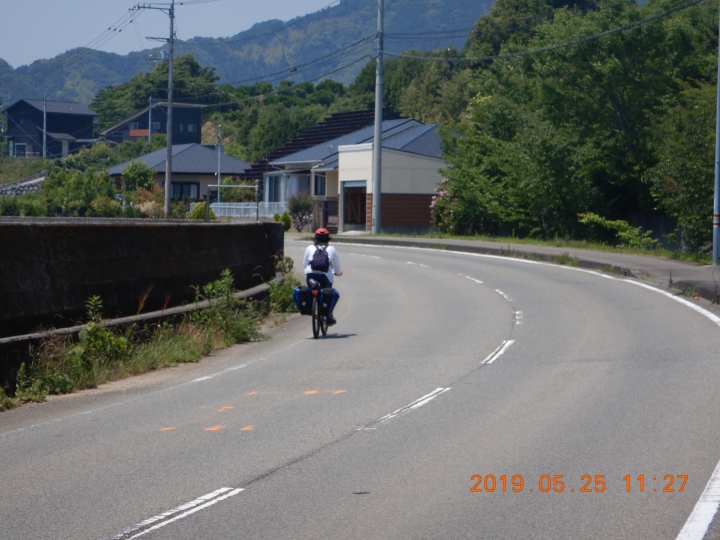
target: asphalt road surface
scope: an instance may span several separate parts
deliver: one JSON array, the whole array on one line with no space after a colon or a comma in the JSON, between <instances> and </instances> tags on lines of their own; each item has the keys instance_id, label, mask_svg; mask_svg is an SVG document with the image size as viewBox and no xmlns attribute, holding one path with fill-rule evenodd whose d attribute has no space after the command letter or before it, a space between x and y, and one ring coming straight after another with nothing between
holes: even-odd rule
<instances>
[{"instance_id":1,"label":"asphalt road surface","mask_svg":"<svg viewBox=\"0 0 720 540\"><path fill-rule=\"evenodd\" d=\"M633 282L567 267L451 252L339 245L345 275L334 282L342 297L336 311L338 322L324 339L312 340L309 317L294 316L271 332L272 340L230 348L198 364L158 372L0 414L0 539L272 539L651 538L702 538L714 515L716 485L710 481L720 458L720 320L695 308L696 301L671 297ZM299 261L305 245L288 242L286 252Z\"/></svg>"}]
</instances>

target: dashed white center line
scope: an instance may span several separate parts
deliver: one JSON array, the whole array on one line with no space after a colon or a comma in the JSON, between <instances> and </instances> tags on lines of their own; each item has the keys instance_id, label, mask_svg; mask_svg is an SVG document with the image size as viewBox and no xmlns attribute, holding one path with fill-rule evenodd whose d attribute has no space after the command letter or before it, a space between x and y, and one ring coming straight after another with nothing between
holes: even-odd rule
<instances>
[{"instance_id":1,"label":"dashed white center line","mask_svg":"<svg viewBox=\"0 0 720 540\"><path fill-rule=\"evenodd\" d=\"M522 325L523 323L523 315L522 311L516 311L515 314L515 324L518 325Z\"/></svg>"},{"instance_id":2,"label":"dashed white center line","mask_svg":"<svg viewBox=\"0 0 720 540\"><path fill-rule=\"evenodd\" d=\"M486 358L480 364L491 364L506 352L509 347L514 344L515 340L506 340L494 351Z\"/></svg>"},{"instance_id":3,"label":"dashed white center line","mask_svg":"<svg viewBox=\"0 0 720 540\"><path fill-rule=\"evenodd\" d=\"M359 256L374 259L382 259L382 257L378 256L367 255L365 254L350 253L349 255Z\"/></svg>"},{"instance_id":4,"label":"dashed white center line","mask_svg":"<svg viewBox=\"0 0 720 540\"><path fill-rule=\"evenodd\" d=\"M230 488L224 487L185 504L146 520L125 530L110 540L131 540L144 535L154 530L158 529L233 496L243 491L243 488Z\"/></svg>"},{"instance_id":5,"label":"dashed white center line","mask_svg":"<svg viewBox=\"0 0 720 540\"><path fill-rule=\"evenodd\" d=\"M425 268L429 268L428 266L423 264L417 263L411 261L407 261L406 265L407 264L417 266Z\"/></svg>"},{"instance_id":6,"label":"dashed white center line","mask_svg":"<svg viewBox=\"0 0 720 540\"><path fill-rule=\"evenodd\" d=\"M365 430L373 430L395 419L405 415L425 405L446 391L450 390L450 388L437 388L436 390L393 412L383 417L375 423L358 429L358 431Z\"/></svg>"},{"instance_id":7,"label":"dashed white center line","mask_svg":"<svg viewBox=\"0 0 720 540\"><path fill-rule=\"evenodd\" d=\"M477 279L466 275L462 274L459 273L458 275L474 282L479 284L483 284L483 281Z\"/></svg>"},{"instance_id":8,"label":"dashed white center line","mask_svg":"<svg viewBox=\"0 0 720 540\"><path fill-rule=\"evenodd\" d=\"M496 292L502 296L506 301L511 302L513 301L511 297L510 297L500 289L496 289L495 292Z\"/></svg>"}]
</instances>

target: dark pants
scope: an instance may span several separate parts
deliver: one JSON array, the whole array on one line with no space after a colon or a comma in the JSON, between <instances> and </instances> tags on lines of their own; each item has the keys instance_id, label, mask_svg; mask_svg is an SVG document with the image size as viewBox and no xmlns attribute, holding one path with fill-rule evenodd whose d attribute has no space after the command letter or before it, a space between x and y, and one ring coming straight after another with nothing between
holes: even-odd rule
<instances>
[{"instance_id":1,"label":"dark pants","mask_svg":"<svg viewBox=\"0 0 720 540\"><path fill-rule=\"evenodd\" d=\"M309 280L312 279L319 283L321 288L332 288L332 284L326 275L322 273L310 273L306 275L306 281L309 288L310 288ZM330 307L329 314L331 317L336 304L339 299L339 294L335 291L333 302Z\"/></svg>"},{"instance_id":2,"label":"dark pants","mask_svg":"<svg viewBox=\"0 0 720 540\"><path fill-rule=\"evenodd\" d=\"M310 273L306 275L306 281L309 288L310 286L309 279L313 279L320 284L320 288L332 288L332 284L326 275L322 273Z\"/></svg>"}]
</instances>

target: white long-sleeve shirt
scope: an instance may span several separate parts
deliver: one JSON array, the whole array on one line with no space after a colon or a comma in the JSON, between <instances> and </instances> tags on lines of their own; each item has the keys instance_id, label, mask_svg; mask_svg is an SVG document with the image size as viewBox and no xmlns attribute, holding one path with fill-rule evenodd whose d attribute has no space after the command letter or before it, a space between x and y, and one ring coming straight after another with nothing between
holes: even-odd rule
<instances>
[{"instance_id":1,"label":"white long-sleeve shirt","mask_svg":"<svg viewBox=\"0 0 720 540\"><path fill-rule=\"evenodd\" d=\"M304 274L315 273L321 273L326 275L331 284L333 281L334 274L337 274L341 271L340 260L337 252L333 246L327 246L326 249L330 263L330 266L327 272L322 272L311 269L310 264L317 249L317 246L313 244L306 249L303 260Z\"/></svg>"}]
</instances>

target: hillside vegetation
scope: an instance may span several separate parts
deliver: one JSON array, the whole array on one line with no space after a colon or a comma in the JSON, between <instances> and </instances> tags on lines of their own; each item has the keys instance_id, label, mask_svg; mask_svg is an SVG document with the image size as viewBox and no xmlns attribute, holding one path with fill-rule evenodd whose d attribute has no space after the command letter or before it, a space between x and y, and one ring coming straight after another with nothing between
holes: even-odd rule
<instances>
[{"instance_id":1,"label":"hillside vegetation","mask_svg":"<svg viewBox=\"0 0 720 540\"><path fill-rule=\"evenodd\" d=\"M213 66L222 83L252 84L266 80L276 83L290 76L292 67L301 66L291 74L294 82L313 80L374 51L374 44L370 40L340 54L309 66L304 65L373 35L377 25L376 4L373 0L342 0L338 5L286 22L272 20L257 24L248 30L224 39L198 38L177 42L177 55L191 54L204 66ZM160 58L160 47L121 55L80 48L71 50L52 59L44 59L14 69L0 58L0 82L4 95L12 95L11 102L18 98L42 98L42 92L47 92L48 99L68 100L89 103L98 91L108 86L125 82L138 73L151 71L153 67L146 59L150 54ZM467 28L491 7L491 0L386 0L386 31L390 34L419 34ZM398 36L387 38L387 49L398 53L411 48L426 50L452 45L461 47L467 37L467 33ZM361 67L361 63L334 74L334 78L347 84L351 83ZM180 29L184 17L190 16L178 6L177 18ZM166 97L161 93L154 97Z\"/></svg>"},{"instance_id":2,"label":"hillside vegetation","mask_svg":"<svg viewBox=\"0 0 720 540\"><path fill-rule=\"evenodd\" d=\"M438 231L451 234L484 234L534 238L576 238L615 243L652 243L645 232L630 228L622 221L639 212L677 219L675 238L687 252L706 252L711 235L718 5L705 2L641 26L598 39L519 58L463 62L456 59L536 50L579 40L635 22L678 5L669 0L650 0L645 5L607 0L579 4L565 0L497 0L488 14L481 16L461 51L448 46L434 51L408 51L405 57L387 59L383 102L407 116L441 124L447 165L433 205L433 218ZM352 84L331 81L298 83L292 80L248 85L222 84L215 69L189 55L178 59L179 98L206 102L204 136L211 143L221 123L227 153L254 162L333 112L372 107L374 97L374 62L367 61ZM154 71L98 93L92 103L105 125L145 104L150 90L166 84L167 66L160 63Z\"/></svg>"}]
</instances>

